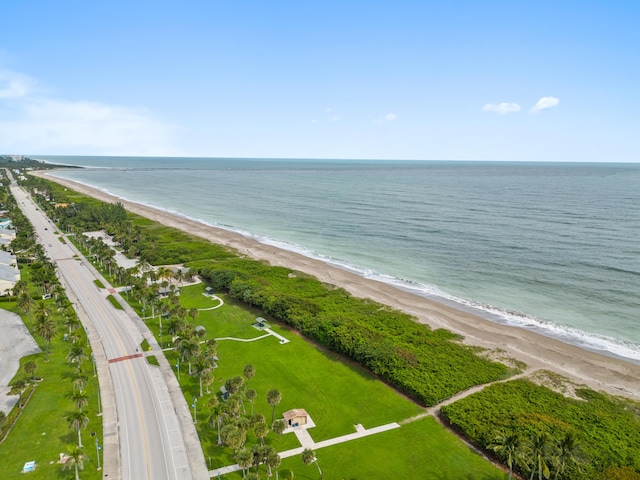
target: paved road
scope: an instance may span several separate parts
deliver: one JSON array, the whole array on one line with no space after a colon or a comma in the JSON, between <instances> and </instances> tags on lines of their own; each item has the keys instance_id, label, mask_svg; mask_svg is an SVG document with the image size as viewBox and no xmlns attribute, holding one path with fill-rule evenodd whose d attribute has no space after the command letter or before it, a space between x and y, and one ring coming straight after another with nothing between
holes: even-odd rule
<instances>
[{"instance_id":1,"label":"paved road","mask_svg":"<svg viewBox=\"0 0 640 480\"><path fill-rule=\"evenodd\" d=\"M166 382L156 367L149 365L138 350L143 335L125 311L115 309L106 298L108 293L94 284L95 276L89 265L74 257L74 251L69 245L62 243L55 232L55 227L30 199L24 191L16 186L12 186L12 192L23 211L32 222L48 255L57 266L58 272L67 288L68 297L76 304L76 309L87 318L92 326L86 326L96 357L104 360L98 370L104 407L105 465L104 478L121 478L125 480L178 480L194 478L190 467L179 420L170 398ZM117 415L116 425L109 422L107 408L115 403ZM117 448L119 453L117 461L109 462L107 448ZM101 345L96 348L94 344L97 339Z\"/></svg>"}]
</instances>

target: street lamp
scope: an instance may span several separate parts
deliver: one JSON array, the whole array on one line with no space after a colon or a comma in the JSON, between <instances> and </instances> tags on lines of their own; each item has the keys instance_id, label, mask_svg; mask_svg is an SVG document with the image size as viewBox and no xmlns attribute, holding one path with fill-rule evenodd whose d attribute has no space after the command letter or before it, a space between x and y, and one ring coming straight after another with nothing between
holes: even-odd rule
<instances>
[{"instance_id":1,"label":"street lamp","mask_svg":"<svg viewBox=\"0 0 640 480\"><path fill-rule=\"evenodd\" d=\"M97 470L101 470L100 457L100 452L101 448L99 445L98 439L97 436L95 440L97 457L98 465Z\"/></svg>"},{"instance_id":2,"label":"street lamp","mask_svg":"<svg viewBox=\"0 0 640 480\"><path fill-rule=\"evenodd\" d=\"M197 397L194 397L194 400L192 405L194 412L194 424L197 423L196 412Z\"/></svg>"},{"instance_id":3,"label":"street lamp","mask_svg":"<svg viewBox=\"0 0 640 480\"><path fill-rule=\"evenodd\" d=\"M180 370L179 365L180 367L179 359L176 364L177 372L178 376L178 380L180 383Z\"/></svg>"},{"instance_id":4,"label":"street lamp","mask_svg":"<svg viewBox=\"0 0 640 480\"><path fill-rule=\"evenodd\" d=\"M96 377L96 361L93 351L91 355L92 356L93 368L93 376Z\"/></svg>"}]
</instances>

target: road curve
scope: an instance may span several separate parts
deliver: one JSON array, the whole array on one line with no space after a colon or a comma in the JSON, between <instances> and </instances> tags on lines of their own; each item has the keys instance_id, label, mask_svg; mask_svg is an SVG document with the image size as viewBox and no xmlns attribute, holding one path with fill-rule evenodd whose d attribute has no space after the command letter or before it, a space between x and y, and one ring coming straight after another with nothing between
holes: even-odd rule
<instances>
[{"instance_id":1,"label":"road curve","mask_svg":"<svg viewBox=\"0 0 640 480\"><path fill-rule=\"evenodd\" d=\"M83 261L72 246L61 241L55 227L31 200L27 193L12 182L12 192L18 204L33 225L50 259L56 264L58 273L84 325L96 357L104 412L104 463L103 478L130 480L183 480L204 477L198 472L207 471L201 451L202 465L191 466L183 438L184 419L179 417L173 404L165 378L155 366L148 364L138 349L143 336L138 325L131 320L131 312L115 309L107 299L108 291L95 286L96 272ZM111 425L106 411L110 405L115 405L117 420ZM116 455L115 461L108 460Z\"/></svg>"}]
</instances>

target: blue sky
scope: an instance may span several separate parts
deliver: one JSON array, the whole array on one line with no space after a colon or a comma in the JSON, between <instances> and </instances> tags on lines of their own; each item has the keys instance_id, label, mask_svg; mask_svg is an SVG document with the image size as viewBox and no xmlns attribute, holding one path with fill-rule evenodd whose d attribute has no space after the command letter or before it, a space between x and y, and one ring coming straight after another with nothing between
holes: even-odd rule
<instances>
[{"instance_id":1,"label":"blue sky","mask_svg":"<svg viewBox=\"0 0 640 480\"><path fill-rule=\"evenodd\" d=\"M640 3L629 1L337 1L161 1L59 2L35 1L3 3L0 42L0 152L38 154L407 159L448 160L585 161L640 162Z\"/></svg>"}]
</instances>

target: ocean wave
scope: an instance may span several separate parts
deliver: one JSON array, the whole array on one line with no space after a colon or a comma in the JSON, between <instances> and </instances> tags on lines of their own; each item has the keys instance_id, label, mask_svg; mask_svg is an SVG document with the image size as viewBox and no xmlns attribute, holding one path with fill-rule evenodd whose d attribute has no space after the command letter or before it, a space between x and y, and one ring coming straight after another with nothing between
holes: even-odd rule
<instances>
[{"instance_id":1,"label":"ocean wave","mask_svg":"<svg viewBox=\"0 0 640 480\"><path fill-rule=\"evenodd\" d=\"M228 225L209 221L188 215L174 209L160 207L152 203L133 199L119 194L102 187L73 178L73 181L101 191L122 200L142 205L202 224L236 233L264 244L312 258L351 272L364 278L376 280L415 294L479 316L496 323L527 329L535 332L587 350L640 363L640 345L608 336L592 333L539 318L514 310L498 307L477 301L456 296L448 293L435 286L377 272L354 264L350 262L325 255L300 245L257 234ZM68 178L57 171L53 176Z\"/></svg>"}]
</instances>

